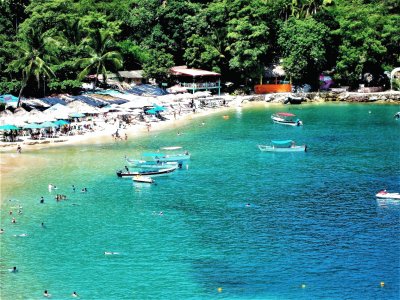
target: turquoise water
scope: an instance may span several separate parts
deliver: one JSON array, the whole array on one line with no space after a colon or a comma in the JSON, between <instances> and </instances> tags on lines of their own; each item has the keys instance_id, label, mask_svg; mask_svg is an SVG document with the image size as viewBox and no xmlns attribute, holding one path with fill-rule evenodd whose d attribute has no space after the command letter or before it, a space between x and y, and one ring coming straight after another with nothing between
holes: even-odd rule
<instances>
[{"instance_id":1,"label":"turquoise water","mask_svg":"<svg viewBox=\"0 0 400 300\"><path fill-rule=\"evenodd\" d=\"M1 225L6 231L1 236L0 274L1 278L1 299L42 299L43 290L48 290L53 299L68 299L74 290L83 299L398 299L400 294L400 202L377 203L374 195L382 188L400 192L400 121L395 121L393 116L400 106L356 104L315 105L259 107L228 111L229 119L223 119L221 114L195 119L178 130L184 134L177 135L178 128L162 132L151 132L147 137L114 143L45 149L34 153L22 153L38 163L34 171L22 166L17 179L6 174L2 179L2 198ZM167 176L156 178L157 185L133 184L131 180L116 178L115 171L124 166L123 156L137 157L143 152L180 144L191 152L192 158L188 166ZM261 153L256 146L271 139L294 139L299 144L307 143L308 153ZM273 124L270 119L271 113L289 109L300 116L305 126L296 128ZM53 198L56 193L66 194L70 200L57 202ZM48 192L48 183L58 186L58 191ZM18 221L11 225L10 208ZM7 269L17 266L20 272L10 273ZM17 205L23 205L21 216L17 212ZM118 253L114 255L104 255L105 250ZM88 193L79 192L82 187L88 187ZM44 204L39 203L41 195L46 199ZM14 237L25 232L27 237ZM78 188L72 192L72 183Z\"/></svg>"}]
</instances>

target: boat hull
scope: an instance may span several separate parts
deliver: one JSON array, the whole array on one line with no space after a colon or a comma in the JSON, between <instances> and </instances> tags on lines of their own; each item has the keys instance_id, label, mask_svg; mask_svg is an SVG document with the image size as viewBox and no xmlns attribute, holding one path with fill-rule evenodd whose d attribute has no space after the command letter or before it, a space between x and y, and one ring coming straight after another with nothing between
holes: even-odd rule
<instances>
[{"instance_id":1,"label":"boat hull","mask_svg":"<svg viewBox=\"0 0 400 300\"><path fill-rule=\"evenodd\" d=\"M150 183L148 184L154 183L154 181L151 177L147 176L137 175L133 177L132 176L132 181L142 183Z\"/></svg>"},{"instance_id":2,"label":"boat hull","mask_svg":"<svg viewBox=\"0 0 400 300\"><path fill-rule=\"evenodd\" d=\"M305 145L294 146L288 147L276 147L268 145L258 145L258 148L263 152L306 152L307 150L307 146Z\"/></svg>"},{"instance_id":3,"label":"boat hull","mask_svg":"<svg viewBox=\"0 0 400 300\"><path fill-rule=\"evenodd\" d=\"M150 160L152 161L140 160L134 160L126 158L126 162L132 167L147 169L162 169L174 167L182 168L182 163L180 162L164 162L156 161Z\"/></svg>"},{"instance_id":4,"label":"boat hull","mask_svg":"<svg viewBox=\"0 0 400 300\"><path fill-rule=\"evenodd\" d=\"M299 122L289 121L284 121L280 120L272 119L274 123L283 125L294 126L300 126L303 125Z\"/></svg>"},{"instance_id":5,"label":"boat hull","mask_svg":"<svg viewBox=\"0 0 400 300\"><path fill-rule=\"evenodd\" d=\"M171 168L154 170L150 170L130 171L124 171L120 170L116 172L117 176L120 177L125 178L137 176L152 176L165 175L171 173L177 169L177 167L173 167Z\"/></svg>"},{"instance_id":6,"label":"boat hull","mask_svg":"<svg viewBox=\"0 0 400 300\"><path fill-rule=\"evenodd\" d=\"M391 199L400 200L400 194L398 193L378 192L380 193L376 194L376 197L380 199Z\"/></svg>"}]
</instances>

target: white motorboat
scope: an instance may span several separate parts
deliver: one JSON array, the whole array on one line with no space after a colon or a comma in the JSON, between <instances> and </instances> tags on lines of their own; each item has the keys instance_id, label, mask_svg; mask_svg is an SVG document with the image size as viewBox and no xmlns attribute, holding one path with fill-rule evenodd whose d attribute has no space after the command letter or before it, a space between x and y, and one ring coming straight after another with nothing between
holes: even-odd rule
<instances>
[{"instance_id":1,"label":"white motorboat","mask_svg":"<svg viewBox=\"0 0 400 300\"><path fill-rule=\"evenodd\" d=\"M400 200L400 193L390 193L385 190L380 190L376 195L377 198L384 199L393 199Z\"/></svg>"},{"instance_id":2,"label":"white motorboat","mask_svg":"<svg viewBox=\"0 0 400 300\"><path fill-rule=\"evenodd\" d=\"M150 177L148 176L136 175L132 177L132 181L136 182L147 183L154 183L154 180Z\"/></svg>"}]
</instances>

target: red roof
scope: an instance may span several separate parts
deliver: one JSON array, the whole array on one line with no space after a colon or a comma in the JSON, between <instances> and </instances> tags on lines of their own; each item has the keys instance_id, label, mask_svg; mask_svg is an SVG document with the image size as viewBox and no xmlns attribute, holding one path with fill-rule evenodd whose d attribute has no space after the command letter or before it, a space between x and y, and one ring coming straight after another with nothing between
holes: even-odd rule
<instances>
[{"instance_id":1,"label":"red roof","mask_svg":"<svg viewBox=\"0 0 400 300\"><path fill-rule=\"evenodd\" d=\"M195 69L191 68L189 69L185 66L175 66L177 67L172 67L171 70L172 75L183 76L197 77L206 76L220 76L221 74L215 72L207 71L208 70Z\"/></svg>"}]
</instances>

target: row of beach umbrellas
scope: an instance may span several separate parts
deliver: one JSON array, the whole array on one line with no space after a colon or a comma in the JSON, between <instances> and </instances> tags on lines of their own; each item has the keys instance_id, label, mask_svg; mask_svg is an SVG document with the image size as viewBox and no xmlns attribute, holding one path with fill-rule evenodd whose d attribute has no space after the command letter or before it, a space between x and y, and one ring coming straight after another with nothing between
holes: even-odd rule
<instances>
[{"instance_id":1,"label":"row of beach umbrellas","mask_svg":"<svg viewBox=\"0 0 400 300\"><path fill-rule=\"evenodd\" d=\"M49 128L53 128L62 126L70 124L68 121L62 120L58 120L54 122L47 121L40 124L36 123L29 123L22 126L18 126L11 124L7 124L0 126L0 131L14 130L25 129L34 129Z\"/></svg>"}]
</instances>

